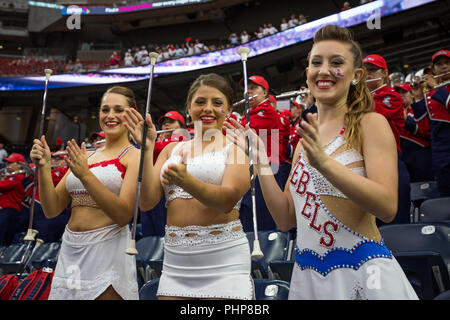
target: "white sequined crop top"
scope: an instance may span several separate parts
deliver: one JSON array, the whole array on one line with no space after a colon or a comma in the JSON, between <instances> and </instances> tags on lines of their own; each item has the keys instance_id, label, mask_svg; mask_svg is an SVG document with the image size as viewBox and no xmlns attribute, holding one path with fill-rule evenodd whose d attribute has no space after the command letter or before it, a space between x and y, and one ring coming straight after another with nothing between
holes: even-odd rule
<instances>
[{"instance_id":1,"label":"white sequined crop top","mask_svg":"<svg viewBox=\"0 0 450 320\"><path fill-rule=\"evenodd\" d=\"M228 143L222 150L215 152L207 152L187 159L187 171L195 177L203 182L216 185L221 185L226 166L228 150L234 143ZM168 185L161 183L165 193L166 203L166 207L169 202L177 198L190 199L194 197L177 185ZM180 150L181 146L191 141L183 141L185 142L180 142L173 148L170 156L162 166L160 175L160 179L162 179L162 174L164 170L169 164L181 162L181 155L176 151ZM242 197L233 208L235 210L239 210L242 199Z\"/></svg>"},{"instance_id":2,"label":"white sequined crop top","mask_svg":"<svg viewBox=\"0 0 450 320\"><path fill-rule=\"evenodd\" d=\"M91 164L88 166L90 171L112 192L117 195L119 195L126 169L120 160L126 152L134 146L130 145L123 150L118 156L117 158L112 159ZM72 199L72 207L82 206L100 208L92 198L87 191L80 180L79 180L71 171L66 180L66 188ZM90 155L91 157L95 152Z\"/></svg>"},{"instance_id":3,"label":"white sequined crop top","mask_svg":"<svg viewBox=\"0 0 450 320\"><path fill-rule=\"evenodd\" d=\"M340 163L345 166L349 166L356 163L364 160L363 156L355 149L349 149L341 152L341 148L346 144L346 140L344 139L343 134L346 128L343 128L338 136L331 142L326 146L324 151L334 159ZM348 198L342 192L335 187L326 179L323 176L318 170L311 166L312 173L315 179L316 191L319 195L339 197L342 198ZM367 177L365 168L364 163L360 166L355 166L348 169L362 176ZM304 159L304 154L302 149L301 155Z\"/></svg>"}]
</instances>

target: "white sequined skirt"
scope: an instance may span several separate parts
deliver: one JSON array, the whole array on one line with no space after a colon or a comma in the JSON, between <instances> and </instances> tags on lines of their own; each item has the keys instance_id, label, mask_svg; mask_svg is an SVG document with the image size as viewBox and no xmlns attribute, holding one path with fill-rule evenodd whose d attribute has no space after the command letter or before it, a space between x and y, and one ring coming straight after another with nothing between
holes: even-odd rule
<instances>
[{"instance_id":1,"label":"white sequined skirt","mask_svg":"<svg viewBox=\"0 0 450 320\"><path fill-rule=\"evenodd\" d=\"M62 238L62 242L48 300L94 300L110 286L125 300L139 300L136 270L136 261L134 256L127 255L125 251L128 247L131 235L128 225L123 227L113 225L83 232L72 232L67 226Z\"/></svg>"},{"instance_id":2,"label":"white sequined skirt","mask_svg":"<svg viewBox=\"0 0 450 320\"><path fill-rule=\"evenodd\" d=\"M249 244L239 219L229 223L209 226L190 226L182 228L171 226L166 226L163 267L157 294L159 296L170 296L200 298L215 298L249 300L253 299L254 295L253 281L251 277L251 258Z\"/></svg>"}]
</instances>

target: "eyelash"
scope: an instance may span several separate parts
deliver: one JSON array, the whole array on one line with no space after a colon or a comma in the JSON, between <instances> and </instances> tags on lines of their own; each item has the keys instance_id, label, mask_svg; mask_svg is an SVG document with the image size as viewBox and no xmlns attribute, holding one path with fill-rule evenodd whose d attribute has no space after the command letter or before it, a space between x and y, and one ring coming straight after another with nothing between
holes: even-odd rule
<instances>
[{"instance_id":1,"label":"eyelash","mask_svg":"<svg viewBox=\"0 0 450 320\"><path fill-rule=\"evenodd\" d=\"M205 101L203 100L197 100L194 102L198 105L201 105L205 103ZM221 101L213 101L214 105L222 106L223 104L223 102Z\"/></svg>"},{"instance_id":2,"label":"eyelash","mask_svg":"<svg viewBox=\"0 0 450 320\"><path fill-rule=\"evenodd\" d=\"M333 65L338 66L343 64L343 62L341 61L335 61L330 63ZM321 62L319 61L312 61L312 65L317 66L321 64Z\"/></svg>"}]
</instances>

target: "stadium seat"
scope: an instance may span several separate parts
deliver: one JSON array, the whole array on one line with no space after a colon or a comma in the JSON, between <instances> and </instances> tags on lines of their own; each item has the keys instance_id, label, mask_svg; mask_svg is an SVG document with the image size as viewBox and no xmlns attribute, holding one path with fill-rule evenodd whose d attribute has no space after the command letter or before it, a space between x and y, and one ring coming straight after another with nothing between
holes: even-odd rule
<instances>
[{"instance_id":1,"label":"stadium seat","mask_svg":"<svg viewBox=\"0 0 450 320\"><path fill-rule=\"evenodd\" d=\"M26 235L26 232L19 232L21 233L16 233L14 236L12 243L14 244L15 243L23 243L25 235Z\"/></svg>"},{"instance_id":2,"label":"stadium seat","mask_svg":"<svg viewBox=\"0 0 450 320\"><path fill-rule=\"evenodd\" d=\"M410 184L411 191L410 196L412 202L416 208L419 208L422 202L426 200L436 198L440 196L437 186L437 183L434 181L426 181L424 182L415 182Z\"/></svg>"},{"instance_id":3,"label":"stadium seat","mask_svg":"<svg viewBox=\"0 0 450 320\"><path fill-rule=\"evenodd\" d=\"M155 278L160 277L162 268L163 257L164 251L164 237L156 236L149 236L142 238L136 242L136 247L138 254L136 257L136 265L143 278L145 283Z\"/></svg>"},{"instance_id":4,"label":"stadium seat","mask_svg":"<svg viewBox=\"0 0 450 320\"><path fill-rule=\"evenodd\" d=\"M294 265L294 261L275 260L270 262L269 263L269 268L275 280L276 279L285 281L290 282L292 276L292 272Z\"/></svg>"},{"instance_id":5,"label":"stadium seat","mask_svg":"<svg viewBox=\"0 0 450 320\"><path fill-rule=\"evenodd\" d=\"M450 265L450 223L440 222L426 223L402 224L385 225L379 228L386 245L392 252L405 272L412 284L419 285L420 289L418 293L419 297L426 299L431 299L438 294L450 288L448 269Z\"/></svg>"},{"instance_id":6,"label":"stadium seat","mask_svg":"<svg viewBox=\"0 0 450 320\"><path fill-rule=\"evenodd\" d=\"M260 259L256 259L252 258L252 274L254 278L273 278L273 276L270 272L269 265L270 262L276 260L282 260L286 261L289 257L293 243L290 233L276 230L266 230L257 232L261 249L264 255L264 257ZM253 249L253 243L255 238L253 232L245 232L249 241L251 249Z\"/></svg>"},{"instance_id":7,"label":"stadium seat","mask_svg":"<svg viewBox=\"0 0 450 320\"><path fill-rule=\"evenodd\" d=\"M157 298L156 294L158 289L159 283L159 278L155 278L144 284L140 290L139 291L139 300L157 300Z\"/></svg>"},{"instance_id":8,"label":"stadium seat","mask_svg":"<svg viewBox=\"0 0 450 320\"><path fill-rule=\"evenodd\" d=\"M255 300L287 300L289 293L289 288L290 286L288 282L280 280L268 279L254 279L255 291Z\"/></svg>"},{"instance_id":9,"label":"stadium seat","mask_svg":"<svg viewBox=\"0 0 450 320\"><path fill-rule=\"evenodd\" d=\"M450 290L448 290L444 292L435 297L434 300L450 300Z\"/></svg>"},{"instance_id":10,"label":"stadium seat","mask_svg":"<svg viewBox=\"0 0 450 320\"><path fill-rule=\"evenodd\" d=\"M443 198L439 198L426 200L421 204L419 212L420 212L419 219L422 223L423 222L450 221L450 197L445 197Z\"/></svg>"},{"instance_id":11,"label":"stadium seat","mask_svg":"<svg viewBox=\"0 0 450 320\"><path fill-rule=\"evenodd\" d=\"M53 242L49 243L44 243L38 247L31 257L31 264L34 269L39 269L45 266L54 268L55 267L61 244L61 242Z\"/></svg>"},{"instance_id":12,"label":"stadium seat","mask_svg":"<svg viewBox=\"0 0 450 320\"><path fill-rule=\"evenodd\" d=\"M12 244L5 249L2 253L0 257L0 271L4 274L9 274L18 272L21 262L27 246L27 243L18 243ZM34 244L30 247L33 248Z\"/></svg>"}]
</instances>

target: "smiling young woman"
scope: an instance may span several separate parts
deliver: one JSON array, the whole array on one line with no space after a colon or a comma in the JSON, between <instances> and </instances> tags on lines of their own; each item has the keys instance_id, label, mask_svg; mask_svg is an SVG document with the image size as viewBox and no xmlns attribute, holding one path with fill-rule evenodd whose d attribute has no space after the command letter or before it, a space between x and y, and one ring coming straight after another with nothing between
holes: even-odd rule
<instances>
[{"instance_id":1,"label":"smiling young woman","mask_svg":"<svg viewBox=\"0 0 450 320\"><path fill-rule=\"evenodd\" d=\"M187 95L186 108L194 123L195 132L193 140L169 144L160 154L153 166L153 153L156 131L149 114L145 120L149 126L147 141L149 152L145 152L140 208L145 211L156 205L164 194L166 198L167 214L167 222L165 233L163 268L158 290L159 299L252 299L254 293L252 279L250 274L251 260L249 244L239 219L239 211L241 198L249 188L248 160L244 153L232 143L227 143L222 131L222 127L231 105L233 92L227 81L222 77L215 74L206 74L196 79L191 86ZM135 111L127 110L125 118L126 124L137 143L141 142L144 119Z\"/></svg>"},{"instance_id":2,"label":"smiling young woman","mask_svg":"<svg viewBox=\"0 0 450 320\"><path fill-rule=\"evenodd\" d=\"M289 299L418 299L404 273L392 254L386 247L377 228L375 217L387 222L393 219L397 205L397 166L395 140L385 118L373 112L373 101L365 84L365 75L360 48L347 29L329 24L316 32L307 70L308 86L316 100L318 115L307 114L308 121L301 121L302 137L295 151L291 173L283 192L277 185L272 174L259 174L260 182L266 204L279 228L286 231L297 225L295 263L290 284ZM262 172L261 163L267 163L264 152L258 152L257 171ZM249 130L255 139L257 134ZM241 126L238 131L245 130Z\"/></svg>"},{"instance_id":3,"label":"smiling young woman","mask_svg":"<svg viewBox=\"0 0 450 320\"><path fill-rule=\"evenodd\" d=\"M51 170L50 150L45 140L45 136L35 140L29 157L39 165L39 193L43 210L47 218L53 218L71 203L71 215L62 238L62 243L48 299L69 300L118 299L138 299L135 258L124 253L131 237L128 224L133 215L136 195L136 185L138 169L138 151L129 143L128 132L120 116L125 110L135 106L133 91L123 87L112 87L103 95L99 112L99 124L105 134L105 146L91 153L87 153L84 141L80 148L73 139L69 141L67 149L70 159L66 159L69 169L55 188L52 181ZM74 280L74 272L79 277Z\"/></svg>"}]
</instances>

